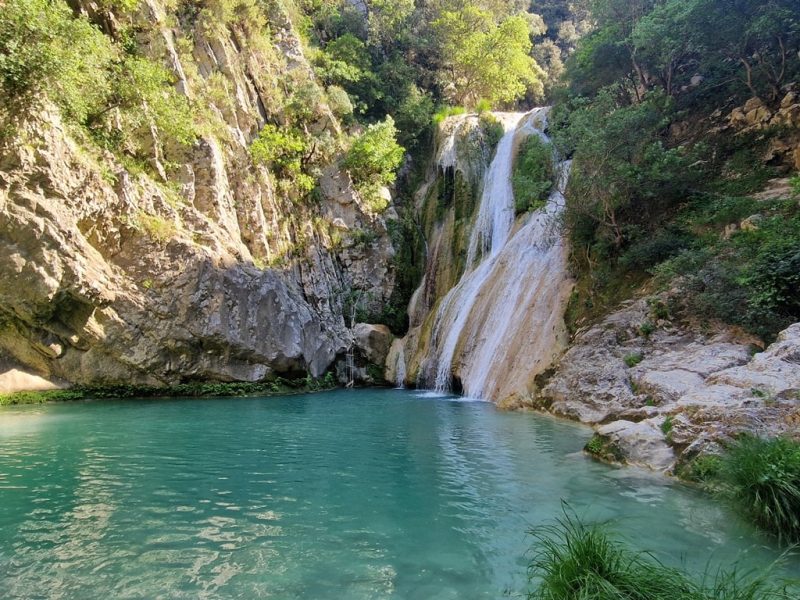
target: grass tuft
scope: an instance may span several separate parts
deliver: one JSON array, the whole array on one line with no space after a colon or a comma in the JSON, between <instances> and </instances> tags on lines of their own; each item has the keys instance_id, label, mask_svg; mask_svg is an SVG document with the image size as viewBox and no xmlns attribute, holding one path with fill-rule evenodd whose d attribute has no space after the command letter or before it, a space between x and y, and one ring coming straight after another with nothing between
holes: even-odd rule
<instances>
[{"instance_id":1,"label":"grass tuft","mask_svg":"<svg viewBox=\"0 0 800 600\"><path fill-rule=\"evenodd\" d=\"M529 569L529 580L535 589L527 594L528 600L785 600L797 597L797 588L792 589L789 583L776 581L768 570L759 574L728 571L707 572L701 581L696 581L681 570L666 566L647 553L636 552L611 537L603 525L587 525L565 507L564 514L555 524L536 528L531 533L535 540L534 554Z\"/></svg>"},{"instance_id":2,"label":"grass tuft","mask_svg":"<svg viewBox=\"0 0 800 600\"><path fill-rule=\"evenodd\" d=\"M747 435L738 439L728 450L722 461L718 475L724 491L738 509L762 528L776 535L781 541L793 543L800 542L800 443L784 438L765 439Z\"/></svg>"}]
</instances>

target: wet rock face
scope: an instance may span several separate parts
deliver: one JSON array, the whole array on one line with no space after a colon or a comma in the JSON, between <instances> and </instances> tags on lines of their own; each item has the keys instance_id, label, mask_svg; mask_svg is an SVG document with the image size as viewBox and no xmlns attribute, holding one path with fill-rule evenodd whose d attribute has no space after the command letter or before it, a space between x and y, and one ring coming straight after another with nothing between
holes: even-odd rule
<instances>
[{"instance_id":1,"label":"wet rock face","mask_svg":"<svg viewBox=\"0 0 800 600\"><path fill-rule=\"evenodd\" d=\"M342 315L345 295L353 288L369 291L371 301L381 307L390 297L394 287L393 250L384 218L370 213L360 204L344 174L331 172L337 184L324 187L317 203L302 203L274 184L274 174L252 162L247 147L265 121L271 75L293 71L313 76L289 21L275 24L276 40L285 53L259 53L258 44L239 44L246 31L195 32L189 56L176 53L172 25L158 0L148 0L140 6L153 38L142 47L175 74L178 92L191 97L201 77L225 77L229 97L210 108L223 120L226 136L203 134L166 176L157 145L153 143L150 175L128 171L115 157L96 148L88 151L77 142L52 106L18 123L16 136L0 139L0 355L13 360L14 368L71 383L129 383L159 385L194 379L257 381L277 375L322 375L350 347L352 336ZM338 133L340 127L324 104L313 107L319 126ZM362 231L371 242L354 247L347 235ZM329 237L338 229L345 241L337 246Z\"/></svg>"},{"instance_id":2,"label":"wet rock face","mask_svg":"<svg viewBox=\"0 0 800 600\"><path fill-rule=\"evenodd\" d=\"M649 304L642 299L612 314L602 322L578 336L541 392L538 401L555 414L595 425L602 440L618 451L618 460L669 472L678 463L705 451L713 451L721 443L741 432L770 436L800 435L800 323L788 327L766 351L752 355L751 346L735 338L731 332L723 332L710 338L666 321L659 321L654 331L647 336L641 334L641 324L651 318Z\"/></svg>"}]
</instances>

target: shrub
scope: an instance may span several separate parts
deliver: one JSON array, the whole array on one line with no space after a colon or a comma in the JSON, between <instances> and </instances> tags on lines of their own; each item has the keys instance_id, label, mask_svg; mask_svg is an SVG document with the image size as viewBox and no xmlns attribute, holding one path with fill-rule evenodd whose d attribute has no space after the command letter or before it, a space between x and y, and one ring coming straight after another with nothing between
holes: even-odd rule
<instances>
[{"instance_id":1,"label":"shrub","mask_svg":"<svg viewBox=\"0 0 800 600\"><path fill-rule=\"evenodd\" d=\"M645 321L640 325L639 330L640 335L645 338L649 338L655 330L654 326L650 321Z\"/></svg>"},{"instance_id":2,"label":"shrub","mask_svg":"<svg viewBox=\"0 0 800 600\"><path fill-rule=\"evenodd\" d=\"M333 113L338 117L347 120L352 116L354 109L353 105L349 96L345 90L338 86L332 85L327 88L328 103Z\"/></svg>"},{"instance_id":3,"label":"shrub","mask_svg":"<svg viewBox=\"0 0 800 600\"><path fill-rule=\"evenodd\" d=\"M344 166L349 172L353 180L354 185L367 203L380 211L381 204L380 188L394 182L397 169L403 160L404 150L396 141L397 132L392 118L388 116L383 122L371 125L358 137L354 141L344 160Z\"/></svg>"},{"instance_id":4,"label":"shrub","mask_svg":"<svg viewBox=\"0 0 800 600\"><path fill-rule=\"evenodd\" d=\"M690 461L682 465L676 470L676 474L683 479L700 483L711 483L719 476L722 460L720 456L711 454L701 454Z\"/></svg>"},{"instance_id":5,"label":"shrub","mask_svg":"<svg viewBox=\"0 0 800 600\"><path fill-rule=\"evenodd\" d=\"M639 364L643 359L643 355L640 353L631 353L624 356L623 360L627 367L631 368Z\"/></svg>"},{"instance_id":6,"label":"shrub","mask_svg":"<svg viewBox=\"0 0 800 600\"><path fill-rule=\"evenodd\" d=\"M490 101L486 99L480 99L476 104L475 111L480 114L488 112L492 110L492 106Z\"/></svg>"},{"instance_id":7,"label":"shrub","mask_svg":"<svg viewBox=\"0 0 800 600\"><path fill-rule=\"evenodd\" d=\"M0 11L0 94L11 110L27 108L40 94L49 93L69 117L81 122L91 113L103 106L109 90L108 71L116 53L109 40L84 17L75 18L72 11L64 0L7 0Z\"/></svg>"},{"instance_id":8,"label":"shrub","mask_svg":"<svg viewBox=\"0 0 800 600\"><path fill-rule=\"evenodd\" d=\"M309 192L314 186L314 179L304 172L303 162L308 148L308 142L304 135L296 129L280 129L272 124L266 124L252 143L250 147L250 152L253 162L257 164L263 164L274 170L278 176L288 181L294 187L302 192Z\"/></svg>"},{"instance_id":9,"label":"shrub","mask_svg":"<svg viewBox=\"0 0 800 600\"><path fill-rule=\"evenodd\" d=\"M699 583L678 569L664 565L649 554L634 551L612 538L603 526L585 524L573 514L565 510L565 515L553 525L542 526L530 532L535 541L533 559L529 567L529 581L537 587L527 595L529 600L749 600L791 599L797 590L790 588L788 583L775 581L768 571L758 574L742 574L736 571L718 571L713 577L707 576Z\"/></svg>"},{"instance_id":10,"label":"shrub","mask_svg":"<svg viewBox=\"0 0 800 600\"><path fill-rule=\"evenodd\" d=\"M434 124L438 125L446 119L452 116L456 116L465 114L466 110L464 107L458 106L453 107L449 106L445 106L438 109L434 114L432 119Z\"/></svg>"},{"instance_id":11,"label":"shrub","mask_svg":"<svg viewBox=\"0 0 800 600\"><path fill-rule=\"evenodd\" d=\"M736 441L727 451L722 461L719 473L721 482L727 495L743 513L764 529L776 535L783 541L800 542L800 443L784 438L765 439L746 435Z\"/></svg>"},{"instance_id":12,"label":"shrub","mask_svg":"<svg viewBox=\"0 0 800 600\"><path fill-rule=\"evenodd\" d=\"M158 215L153 215L142 212L137 215L137 224L147 233L150 238L159 243L164 244L175 236L177 229L174 223Z\"/></svg>"},{"instance_id":13,"label":"shrub","mask_svg":"<svg viewBox=\"0 0 800 600\"><path fill-rule=\"evenodd\" d=\"M129 56L115 65L111 75L109 92L103 107L88 115L87 123L95 139L110 150L118 152L125 150L132 155L142 155L148 152L147 145L142 143L141 133L152 123L158 129L159 137L165 140L172 140L183 146L192 144L197 137L190 107L186 97L180 94L173 88L174 76L159 64L147 58L139 56Z\"/></svg>"},{"instance_id":14,"label":"shrub","mask_svg":"<svg viewBox=\"0 0 800 600\"><path fill-rule=\"evenodd\" d=\"M531 135L521 145L512 176L512 182L515 199L515 207L517 213L535 210L544 206L555 181L555 172L552 147L536 135Z\"/></svg>"}]
</instances>

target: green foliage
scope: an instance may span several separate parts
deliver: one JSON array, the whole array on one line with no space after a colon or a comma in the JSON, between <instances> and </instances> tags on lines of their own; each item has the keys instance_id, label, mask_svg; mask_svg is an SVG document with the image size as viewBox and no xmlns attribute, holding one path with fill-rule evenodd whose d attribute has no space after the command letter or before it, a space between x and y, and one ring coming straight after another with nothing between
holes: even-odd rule
<instances>
[{"instance_id":1,"label":"green foliage","mask_svg":"<svg viewBox=\"0 0 800 600\"><path fill-rule=\"evenodd\" d=\"M639 364L643 359L643 355L640 353L631 353L624 356L623 360L627 367L631 368Z\"/></svg>"},{"instance_id":2,"label":"green foliage","mask_svg":"<svg viewBox=\"0 0 800 600\"><path fill-rule=\"evenodd\" d=\"M169 242L175 236L177 229L174 223L158 215L148 214L140 211L136 218L136 224L144 230L151 239L163 245Z\"/></svg>"},{"instance_id":3,"label":"green foliage","mask_svg":"<svg viewBox=\"0 0 800 600\"><path fill-rule=\"evenodd\" d=\"M601 437L597 435L593 435L590 439L586 444L584 448L587 453L598 456L602 454L604 447L603 441Z\"/></svg>"},{"instance_id":4,"label":"green foliage","mask_svg":"<svg viewBox=\"0 0 800 600\"><path fill-rule=\"evenodd\" d=\"M592 456L600 460L613 463L625 463L625 456L621 449L614 443L610 439L599 434L595 433L590 439L584 447L585 451Z\"/></svg>"},{"instance_id":5,"label":"green foliage","mask_svg":"<svg viewBox=\"0 0 800 600\"><path fill-rule=\"evenodd\" d=\"M787 438L764 439L745 435L728 448L719 471L719 477L728 496L743 513L764 529L778 536L783 541L800 542L800 444Z\"/></svg>"},{"instance_id":6,"label":"green foliage","mask_svg":"<svg viewBox=\"0 0 800 600\"><path fill-rule=\"evenodd\" d=\"M722 460L720 456L709 454L703 454L696 457L676 470L676 475L683 479L694 482L706 484L711 483L718 478L722 463Z\"/></svg>"},{"instance_id":7,"label":"green foliage","mask_svg":"<svg viewBox=\"0 0 800 600\"><path fill-rule=\"evenodd\" d=\"M759 573L739 573L735 568L730 571L719 570L713 576L709 573L699 582L678 569L666 566L647 553L635 552L612 537L604 526L586 524L566 509L565 514L553 525L541 526L530 532L534 539L533 559L529 567L529 580L536 588L527 595L529 600L787 600L798 591L788 583L776 580L768 569Z\"/></svg>"},{"instance_id":8,"label":"green foliage","mask_svg":"<svg viewBox=\"0 0 800 600\"><path fill-rule=\"evenodd\" d=\"M110 87L105 106L88 116L87 123L94 137L110 149L118 152L122 149L135 156L143 154L144 150L141 140L141 131L151 124L157 128L161 137L188 146L196 140L196 132L187 98L173 90L174 78L167 70L151 60L140 56L127 56L115 66L109 81Z\"/></svg>"},{"instance_id":9,"label":"green foliage","mask_svg":"<svg viewBox=\"0 0 800 600\"><path fill-rule=\"evenodd\" d=\"M492 153L505 133L502 123L490 113L483 113L479 115L479 120L483 137L485 144Z\"/></svg>"},{"instance_id":10,"label":"green foliage","mask_svg":"<svg viewBox=\"0 0 800 600\"><path fill-rule=\"evenodd\" d=\"M521 144L517 157L512 176L512 183L515 201L515 211L519 213L536 210L544 206L554 185L556 176L555 171L552 146L537 135L531 135Z\"/></svg>"},{"instance_id":11,"label":"green foliage","mask_svg":"<svg viewBox=\"0 0 800 600\"><path fill-rule=\"evenodd\" d=\"M173 89L173 76L157 63L136 54L136 42L121 34L117 43L105 35L84 16L75 16L64 0L9 0L0 13L0 92L8 100L5 106L13 115L25 110L31 111L45 96L57 104L68 122L87 127L95 140L115 153L136 156L145 152L142 130L154 124L162 142L174 141L179 145L192 143L196 137L187 99ZM134 9L133 0L114 4L123 11Z\"/></svg>"},{"instance_id":12,"label":"green foliage","mask_svg":"<svg viewBox=\"0 0 800 600\"><path fill-rule=\"evenodd\" d=\"M346 91L342 88L336 85L332 85L327 88L327 95L328 103L333 113L338 117L347 121L353 114L354 108L350 98Z\"/></svg>"},{"instance_id":13,"label":"green foliage","mask_svg":"<svg viewBox=\"0 0 800 600\"><path fill-rule=\"evenodd\" d=\"M398 143L411 153L424 145L429 134L434 113L434 103L430 94L422 91L415 85L406 86L406 96L401 100L395 112L395 118L398 130Z\"/></svg>"},{"instance_id":14,"label":"green foliage","mask_svg":"<svg viewBox=\"0 0 800 600\"><path fill-rule=\"evenodd\" d=\"M280 129L272 124L266 124L252 143L250 147L251 158L257 164L264 164L275 170L279 176L287 179L294 183L301 192L309 192L314 186L314 179L305 172L304 163L308 149L308 142L306 137L300 132L295 129Z\"/></svg>"},{"instance_id":15,"label":"green foliage","mask_svg":"<svg viewBox=\"0 0 800 600\"><path fill-rule=\"evenodd\" d=\"M117 385L91 386L77 386L67 389L36 392L20 392L8 394L0 394L0 406L6 405L31 404L47 402L74 401L94 399L113 399L171 397L228 397L281 395L319 391L335 388L337 384L335 377L332 373L327 373L323 378L314 378L310 376L300 379L291 379L277 378L273 381L257 383L245 382L193 382L161 387L121 384Z\"/></svg>"},{"instance_id":16,"label":"green foliage","mask_svg":"<svg viewBox=\"0 0 800 600\"><path fill-rule=\"evenodd\" d=\"M665 436L669 437L672 431L673 427L673 418L671 415L667 415L661 425L660 428L662 432Z\"/></svg>"},{"instance_id":17,"label":"green foliage","mask_svg":"<svg viewBox=\"0 0 800 600\"><path fill-rule=\"evenodd\" d=\"M800 277L797 272L800 261L800 212L794 203L778 202L768 203L751 200L742 201L733 199L724 202L702 203L692 208L685 217L687 227L696 230L699 224L722 228L731 220L735 223L744 215L752 215L754 210L763 211L756 227L749 230L740 230L726 238L700 234L686 249L657 266L654 271L658 280L667 283L680 276L685 293L682 300L686 309L697 315L738 325L770 342L779 331L800 318Z\"/></svg>"},{"instance_id":18,"label":"green foliage","mask_svg":"<svg viewBox=\"0 0 800 600\"><path fill-rule=\"evenodd\" d=\"M489 11L470 4L458 11L444 10L433 24L444 65L443 73L450 88L445 94L456 104L474 106L483 98L493 105L502 102L511 102L523 96L530 89L542 92L541 80L543 73L530 55L531 45L527 20L522 16L510 16L497 23Z\"/></svg>"},{"instance_id":19,"label":"green foliage","mask_svg":"<svg viewBox=\"0 0 800 600\"><path fill-rule=\"evenodd\" d=\"M482 98L478 100L475 106L475 111L480 114L488 112L492 110L492 106L490 101Z\"/></svg>"},{"instance_id":20,"label":"green foliage","mask_svg":"<svg viewBox=\"0 0 800 600\"><path fill-rule=\"evenodd\" d=\"M108 73L118 54L108 39L84 17L75 18L64 0L7 0L0 11L0 93L10 110L17 111L37 102L45 95L56 101L69 118L81 122L104 105L109 90Z\"/></svg>"},{"instance_id":21,"label":"green foliage","mask_svg":"<svg viewBox=\"0 0 800 600\"><path fill-rule=\"evenodd\" d=\"M632 226L649 227L662 214L672 209L690 193L702 176L696 155L685 148L669 148L665 144L662 134L671 110L669 101L661 95L652 95L637 105L619 106L613 90L600 92L594 101L577 100L571 105L567 125L558 131L557 142L564 150L574 150L574 162L568 189L566 222L571 231L573 245L582 250L588 247L604 258L616 257L631 240Z\"/></svg>"},{"instance_id":22,"label":"green foliage","mask_svg":"<svg viewBox=\"0 0 800 600\"><path fill-rule=\"evenodd\" d=\"M375 212L382 212L386 207L385 201L380 197L380 188L394 182L397 169L403 160L404 150L396 141L397 132L392 118L388 117L382 122L368 126L364 132L354 140L344 160L343 166L349 171L355 187Z\"/></svg>"},{"instance_id":23,"label":"green foliage","mask_svg":"<svg viewBox=\"0 0 800 600\"><path fill-rule=\"evenodd\" d=\"M640 326L638 331L641 336L645 338L649 338L655 330L655 326L649 321L644 321Z\"/></svg>"},{"instance_id":24,"label":"green foliage","mask_svg":"<svg viewBox=\"0 0 800 600\"><path fill-rule=\"evenodd\" d=\"M441 106L434 114L432 118L433 123L437 125L441 123L446 119L452 116L456 116L466 114L466 109L462 106Z\"/></svg>"}]
</instances>

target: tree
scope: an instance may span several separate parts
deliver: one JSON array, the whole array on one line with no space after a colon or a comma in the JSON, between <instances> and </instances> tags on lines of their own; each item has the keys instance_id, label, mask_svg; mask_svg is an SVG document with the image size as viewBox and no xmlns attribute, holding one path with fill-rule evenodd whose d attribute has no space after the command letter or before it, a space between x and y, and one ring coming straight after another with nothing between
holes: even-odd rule
<instances>
[{"instance_id":1,"label":"tree","mask_svg":"<svg viewBox=\"0 0 800 600\"><path fill-rule=\"evenodd\" d=\"M474 106L480 99L486 99L492 103L509 102L521 97L532 88L541 94L543 73L530 55L531 47L529 24L524 16L510 16L496 23L489 11L473 6L469 6L460 11L443 11L440 17L433 24L435 32L440 37L442 66L439 76L447 97L450 101L460 105Z\"/></svg>"}]
</instances>

